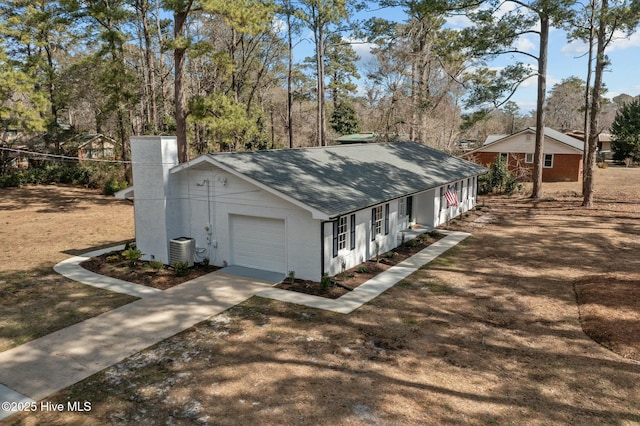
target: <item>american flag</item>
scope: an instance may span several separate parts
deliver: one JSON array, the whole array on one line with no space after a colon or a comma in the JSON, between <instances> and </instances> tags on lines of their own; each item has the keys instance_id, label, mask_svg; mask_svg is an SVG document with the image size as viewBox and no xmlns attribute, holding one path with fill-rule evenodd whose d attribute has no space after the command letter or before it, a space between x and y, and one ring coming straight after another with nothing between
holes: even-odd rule
<instances>
[{"instance_id":1,"label":"american flag","mask_svg":"<svg viewBox=\"0 0 640 426\"><path fill-rule=\"evenodd\" d=\"M458 198L455 189L451 190L452 189L448 189L445 193L445 197L447 201L447 207L456 206L460 203L458 203Z\"/></svg>"}]
</instances>

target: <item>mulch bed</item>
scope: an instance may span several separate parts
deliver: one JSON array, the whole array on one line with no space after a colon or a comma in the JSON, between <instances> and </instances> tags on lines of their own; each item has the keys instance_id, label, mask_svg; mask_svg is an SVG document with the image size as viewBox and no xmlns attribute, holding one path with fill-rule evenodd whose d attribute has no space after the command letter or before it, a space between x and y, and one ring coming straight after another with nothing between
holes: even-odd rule
<instances>
[{"instance_id":1,"label":"mulch bed","mask_svg":"<svg viewBox=\"0 0 640 426\"><path fill-rule=\"evenodd\" d=\"M434 231L423 234L416 238L393 250L380 255L378 261L374 259L367 261L331 278L332 283L327 288L323 288L319 282L299 279L295 279L293 283L287 279L274 286L279 288L334 299L338 298L384 271L412 256L443 237L440 233ZM138 261L132 266L129 261L122 255L122 251L113 251L92 258L81 263L82 267L90 271L103 275L159 289L164 290L221 268L209 265L197 264L187 270L186 275L177 275L175 270L168 266L155 270L148 261Z\"/></svg>"},{"instance_id":2,"label":"mulch bed","mask_svg":"<svg viewBox=\"0 0 640 426\"><path fill-rule=\"evenodd\" d=\"M274 287L324 297L332 299L336 299L351 291L343 286L353 289L357 287L383 272L421 251L445 236L436 231L432 231L421 235L415 239L407 241L404 245L400 246L395 249L380 255L378 261L371 259L344 272L331 277L332 284L325 288L323 288L320 282L307 280L296 279L292 282L287 279Z\"/></svg>"},{"instance_id":3,"label":"mulch bed","mask_svg":"<svg viewBox=\"0 0 640 426\"><path fill-rule=\"evenodd\" d=\"M167 289L198 277L220 269L221 268L212 265L194 264L194 266L188 269L184 275L180 275L176 273L175 269L166 265L160 269L156 269L152 268L150 262L144 261L138 261L132 266L129 261L123 256L121 251L113 251L90 259L81 263L82 267L93 272L110 277L163 290Z\"/></svg>"}]
</instances>

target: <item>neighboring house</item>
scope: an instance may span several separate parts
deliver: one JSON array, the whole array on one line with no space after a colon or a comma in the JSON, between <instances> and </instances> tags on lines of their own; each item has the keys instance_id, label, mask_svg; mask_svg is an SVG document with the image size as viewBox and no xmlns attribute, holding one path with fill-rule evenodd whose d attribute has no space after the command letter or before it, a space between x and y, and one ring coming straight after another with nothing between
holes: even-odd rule
<instances>
[{"instance_id":1,"label":"neighboring house","mask_svg":"<svg viewBox=\"0 0 640 426\"><path fill-rule=\"evenodd\" d=\"M598 136L597 148L598 160L601 161L609 160L613 159L613 152L612 147L613 135L608 133L599 133ZM584 141L584 131L578 130L574 130L572 131L566 132L566 134L579 140Z\"/></svg>"},{"instance_id":2,"label":"neighboring house","mask_svg":"<svg viewBox=\"0 0 640 426\"><path fill-rule=\"evenodd\" d=\"M338 144L370 143L375 143L384 142L405 140L409 140L409 135L403 134L391 133L381 134L370 132L368 133L359 133L341 136L336 138L335 141Z\"/></svg>"},{"instance_id":3,"label":"neighboring house","mask_svg":"<svg viewBox=\"0 0 640 426\"><path fill-rule=\"evenodd\" d=\"M510 135L489 136L482 147L464 154L463 157L479 164L490 166L497 158L507 162L510 171L522 180L531 179L533 171L535 144L535 127L531 127ZM547 127L544 132L543 165L543 174L542 178L544 182L573 181L579 181L582 176L582 159L584 142Z\"/></svg>"},{"instance_id":4,"label":"neighboring house","mask_svg":"<svg viewBox=\"0 0 640 426\"><path fill-rule=\"evenodd\" d=\"M143 252L144 258L170 263L172 245L169 241L186 237L195 241L196 260L208 259L214 265L236 265L286 274L293 271L297 278L319 280L324 273L333 275L375 256L377 249L381 254L398 246L403 232L414 222L428 228L436 227L476 205L477 176L486 173L486 168L414 142L353 144L313 148L208 154L178 165L176 139L172 137L132 137L131 142L134 186L115 195L121 198L134 197L137 248ZM446 189L457 190L459 206L448 207L445 200Z\"/></svg>"},{"instance_id":5,"label":"neighboring house","mask_svg":"<svg viewBox=\"0 0 640 426\"><path fill-rule=\"evenodd\" d=\"M86 134L84 135L79 135L61 144L64 151L70 155L77 156L80 160L87 159L115 159L115 150L116 142L114 139L102 134Z\"/></svg>"}]
</instances>

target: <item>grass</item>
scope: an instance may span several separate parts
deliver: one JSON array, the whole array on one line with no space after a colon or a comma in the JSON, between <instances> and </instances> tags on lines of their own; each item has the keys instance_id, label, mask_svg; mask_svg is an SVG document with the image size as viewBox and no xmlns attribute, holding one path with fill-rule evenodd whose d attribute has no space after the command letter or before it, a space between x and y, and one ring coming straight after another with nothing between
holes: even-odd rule
<instances>
[{"instance_id":1,"label":"grass","mask_svg":"<svg viewBox=\"0 0 640 426\"><path fill-rule=\"evenodd\" d=\"M38 268L28 272L24 271L6 272L0 273L0 330L0 351L4 351L42 336L129 303L138 299L131 296L111 292L84 285L67 279L54 272L52 266Z\"/></svg>"}]
</instances>

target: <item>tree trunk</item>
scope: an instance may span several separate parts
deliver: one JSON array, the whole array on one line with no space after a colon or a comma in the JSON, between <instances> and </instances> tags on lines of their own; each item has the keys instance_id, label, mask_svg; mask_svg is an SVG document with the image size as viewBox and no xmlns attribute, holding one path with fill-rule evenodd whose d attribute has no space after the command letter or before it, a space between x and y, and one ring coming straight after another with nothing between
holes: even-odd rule
<instances>
[{"instance_id":1,"label":"tree trunk","mask_svg":"<svg viewBox=\"0 0 640 426\"><path fill-rule=\"evenodd\" d=\"M540 51L538 61L538 86L537 95L536 128L533 182L533 188L531 198L538 199L542 197L542 179L544 160L544 132L545 114L544 107L546 91L547 54L548 48L549 26L549 17L545 14L541 12L540 17L541 28L540 31Z\"/></svg>"},{"instance_id":2,"label":"tree trunk","mask_svg":"<svg viewBox=\"0 0 640 426\"><path fill-rule=\"evenodd\" d=\"M419 60L418 55L414 55L411 66L411 102L412 106L411 117L411 121L409 131L409 141L416 141L417 135L416 129L418 118L418 86L417 77L418 72L417 70L418 66L417 64Z\"/></svg>"},{"instance_id":3,"label":"tree trunk","mask_svg":"<svg viewBox=\"0 0 640 426\"><path fill-rule=\"evenodd\" d=\"M151 110L150 113L149 118L151 122L151 129L154 135L158 135L158 114L156 90L155 75L154 65L152 57L152 48L151 37L148 22L148 0L142 0L140 3L140 12L145 48L144 55L148 87L148 92Z\"/></svg>"},{"instance_id":4,"label":"tree trunk","mask_svg":"<svg viewBox=\"0 0 640 426\"><path fill-rule=\"evenodd\" d=\"M293 137L293 114L292 110L293 104L292 83L293 75L293 47L291 23L291 15L293 12L290 0L287 2L287 25L288 31L287 35L288 39L288 61L287 84L287 124L289 148L294 148Z\"/></svg>"},{"instance_id":5,"label":"tree trunk","mask_svg":"<svg viewBox=\"0 0 640 426\"><path fill-rule=\"evenodd\" d=\"M583 149L582 174L582 194L584 198L586 186L585 182L588 154L588 148L590 136L590 114L591 92L591 87L590 89L592 70L594 32L595 28L594 17L596 5L595 4L595 0L591 0L591 15L589 18L589 36L588 40L589 44L588 57L588 66L586 78L586 86L584 98L584 104L585 108L584 112L583 133L583 139L584 145Z\"/></svg>"},{"instance_id":6,"label":"tree trunk","mask_svg":"<svg viewBox=\"0 0 640 426\"><path fill-rule=\"evenodd\" d=\"M317 85L318 89L317 98L317 106L318 110L317 115L317 122L318 144L320 146L326 146L326 123L325 100L324 73L324 33L322 24L319 23L317 28L316 43L317 76Z\"/></svg>"},{"instance_id":7,"label":"tree trunk","mask_svg":"<svg viewBox=\"0 0 640 426\"><path fill-rule=\"evenodd\" d=\"M600 94L602 86L602 79L604 70L606 63L605 53L606 39L606 21L605 17L608 12L608 0L602 0L598 30L597 35L597 46L596 61L594 77L594 84L591 102L590 121L590 133L588 143L588 147L584 173L583 188L583 201L582 206L589 207L593 207L594 189L594 172L596 160L596 151L599 133L599 117L601 106Z\"/></svg>"},{"instance_id":8,"label":"tree trunk","mask_svg":"<svg viewBox=\"0 0 640 426\"><path fill-rule=\"evenodd\" d=\"M175 114L177 144L178 146L178 161L181 163L188 161L187 134L186 118L187 116L184 93L184 83L183 79L184 75L186 48L184 38L185 26L189 8L182 11L174 11L174 37L179 45L174 50L175 73L174 90Z\"/></svg>"}]
</instances>

